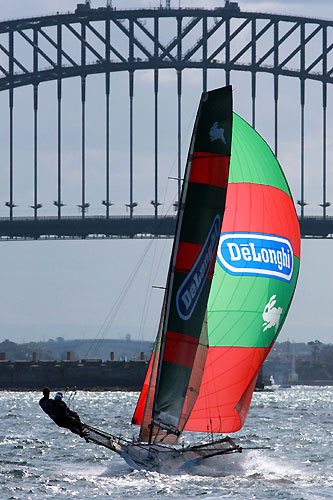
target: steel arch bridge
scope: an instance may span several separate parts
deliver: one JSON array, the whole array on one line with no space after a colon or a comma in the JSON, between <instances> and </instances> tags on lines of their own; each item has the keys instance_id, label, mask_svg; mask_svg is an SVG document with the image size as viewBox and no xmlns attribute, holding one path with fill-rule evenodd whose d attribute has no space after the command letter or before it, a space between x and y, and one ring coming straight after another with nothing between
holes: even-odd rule
<instances>
[{"instance_id":1,"label":"steel arch bridge","mask_svg":"<svg viewBox=\"0 0 333 500\"><path fill-rule=\"evenodd\" d=\"M78 4L76 12L0 22L0 90L9 95L8 128L8 194L5 203L10 216L0 218L0 238L80 237L143 237L160 236L169 237L174 233L174 216L161 216L159 212L159 85L161 70L174 70L177 88L177 143L178 197L181 183L182 100L184 92L184 70L196 69L202 72L202 90L208 88L208 74L214 69L224 70L226 85L231 82L231 72L246 72L250 75L251 111L252 126L256 125L257 85L260 74L270 74L273 80L274 120L273 150L278 154L279 106L281 76L299 80L300 153L299 158L299 201L302 237L327 237L333 235L333 218L326 213L330 203L327 199L327 121L328 93L333 80L333 21L292 16L247 12L243 12L235 2L226 2L225 6L211 10L203 9L162 8L142 10L116 10L110 6L94 9L87 4ZM141 70L150 70L153 74L154 120L154 191L152 195L152 214L145 216L133 215L137 204L134 200L134 143L133 104L135 84L134 75ZM110 83L112 75L121 72L127 74L129 85L129 199L127 204L129 215L114 217L111 212L110 133ZM86 193L86 128L87 78L95 74L105 74L105 124L104 215L92 216L87 214L89 206ZM80 178L80 217L64 216L62 146L63 86L64 80L73 77L80 78L81 125ZM14 106L16 89L28 86L33 88L33 188L31 205L33 217L15 217L14 210L18 203L14 180L15 167L14 154ZM39 185L38 139L39 95L41 83L56 81L57 158L56 162L57 176L55 215L48 217L38 215L41 208ZM322 188L321 198L322 215L310 217L305 216L305 124L306 87L310 81L318 82L321 87L322 132L321 137L321 178Z\"/></svg>"}]
</instances>

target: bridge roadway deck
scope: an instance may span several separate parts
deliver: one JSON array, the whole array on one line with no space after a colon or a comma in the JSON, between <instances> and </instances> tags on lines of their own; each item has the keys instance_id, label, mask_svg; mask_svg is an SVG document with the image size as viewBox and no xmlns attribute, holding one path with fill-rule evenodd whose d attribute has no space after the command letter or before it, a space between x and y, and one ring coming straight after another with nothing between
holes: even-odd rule
<instances>
[{"instance_id":1,"label":"bridge roadway deck","mask_svg":"<svg viewBox=\"0 0 333 500\"><path fill-rule=\"evenodd\" d=\"M138 215L133 217L125 216L110 217L100 216L70 217L58 217L18 218L0 218L0 240L31 239L75 239L98 238L114 238L119 239L126 238L172 238L175 232L176 216L142 216ZM333 217L327 217L307 216L299 219L302 238L333 238Z\"/></svg>"}]
</instances>

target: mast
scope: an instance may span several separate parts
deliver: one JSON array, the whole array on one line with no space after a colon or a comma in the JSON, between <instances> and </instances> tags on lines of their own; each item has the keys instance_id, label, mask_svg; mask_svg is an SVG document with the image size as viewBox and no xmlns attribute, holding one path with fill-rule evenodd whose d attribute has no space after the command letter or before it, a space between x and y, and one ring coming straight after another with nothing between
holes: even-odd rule
<instances>
[{"instance_id":1,"label":"mast","mask_svg":"<svg viewBox=\"0 0 333 500\"><path fill-rule=\"evenodd\" d=\"M231 86L202 94L195 123L188 156L178 214L176 231L170 264L164 319L156 378L156 382L149 434L149 441L176 442L190 414L199 390L207 348L207 330L203 325L225 204L231 144L232 114L232 99ZM147 394L146 405L151 404L151 394ZM142 427L140 435L148 435Z\"/></svg>"}]
</instances>

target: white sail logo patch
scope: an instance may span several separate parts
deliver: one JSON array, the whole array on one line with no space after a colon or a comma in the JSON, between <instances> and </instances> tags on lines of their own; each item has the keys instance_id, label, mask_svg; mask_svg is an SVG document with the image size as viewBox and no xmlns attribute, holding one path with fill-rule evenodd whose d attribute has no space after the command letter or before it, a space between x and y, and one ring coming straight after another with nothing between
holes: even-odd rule
<instances>
[{"instance_id":1,"label":"white sail logo patch","mask_svg":"<svg viewBox=\"0 0 333 500\"><path fill-rule=\"evenodd\" d=\"M280 321L280 317L282 313L283 309L280 307L274 307L276 303L276 295L273 295L270 299L268 303L266 305L263 312L262 317L264 321L263 326L263 331L265 331L270 328L275 327L275 333L277 332L279 325Z\"/></svg>"},{"instance_id":2,"label":"white sail logo patch","mask_svg":"<svg viewBox=\"0 0 333 500\"><path fill-rule=\"evenodd\" d=\"M221 140L225 145L226 143L226 141L224 133L224 128L220 127L218 127L218 122L215 122L211 128L209 132L210 136L210 141L212 142L217 140Z\"/></svg>"},{"instance_id":3,"label":"white sail logo patch","mask_svg":"<svg viewBox=\"0 0 333 500\"><path fill-rule=\"evenodd\" d=\"M276 236L272 235L252 233L223 233L220 238L217 255L217 260L220 266L228 273L234 275L241 275L270 277L290 282L293 275L293 250L290 241L286 238Z\"/></svg>"}]
</instances>

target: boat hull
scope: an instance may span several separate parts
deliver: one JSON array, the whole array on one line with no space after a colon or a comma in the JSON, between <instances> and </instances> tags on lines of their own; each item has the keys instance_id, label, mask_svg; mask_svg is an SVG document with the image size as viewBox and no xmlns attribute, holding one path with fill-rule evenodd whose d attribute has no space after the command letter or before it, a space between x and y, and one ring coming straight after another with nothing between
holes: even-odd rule
<instances>
[{"instance_id":1,"label":"boat hull","mask_svg":"<svg viewBox=\"0 0 333 500\"><path fill-rule=\"evenodd\" d=\"M228 454L243 451L230 437L225 437L215 441L186 447L184 446L174 446L158 444L150 444L138 441L132 442L123 438L114 436L98 429L84 425L85 440L107 448L121 456L131 468L141 470L142 469L161 472L166 471L186 471L199 462L214 456Z\"/></svg>"}]
</instances>

